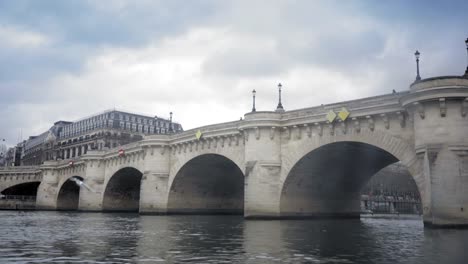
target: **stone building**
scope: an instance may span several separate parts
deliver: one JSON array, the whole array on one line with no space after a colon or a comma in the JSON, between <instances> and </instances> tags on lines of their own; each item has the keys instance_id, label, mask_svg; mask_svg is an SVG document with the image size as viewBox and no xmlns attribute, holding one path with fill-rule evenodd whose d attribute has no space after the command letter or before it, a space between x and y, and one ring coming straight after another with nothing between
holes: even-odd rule
<instances>
[{"instance_id":1,"label":"stone building","mask_svg":"<svg viewBox=\"0 0 468 264\"><path fill-rule=\"evenodd\" d=\"M49 154L50 150L54 147L54 142L49 140L56 138L59 134L63 127L67 125L72 124L72 122L59 121L55 123L50 129L44 132L37 136L31 136L26 140L17 146L22 150L21 161L21 165L37 165L41 164L45 160L49 160Z\"/></svg>"},{"instance_id":2,"label":"stone building","mask_svg":"<svg viewBox=\"0 0 468 264\"><path fill-rule=\"evenodd\" d=\"M136 114L115 110L109 110L74 122L60 121L56 122L49 130L37 136L31 137L27 140L24 143L21 165L38 165L48 160L67 159L71 159L86 154L88 150L99 150L113 148L136 141L141 140L144 135L159 134L167 134L182 131L182 126L167 119Z\"/></svg>"},{"instance_id":3,"label":"stone building","mask_svg":"<svg viewBox=\"0 0 468 264\"><path fill-rule=\"evenodd\" d=\"M8 163L6 162L7 160L8 150L5 144L3 142L6 140L2 139L4 140L0 140L0 167L3 166L4 166Z\"/></svg>"},{"instance_id":4,"label":"stone building","mask_svg":"<svg viewBox=\"0 0 468 264\"><path fill-rule=\"evenodd\" d=\"M6 157L4 166L20 166L21 164L22 147L19 143L17 146L9 148L7 152L7 153Z\"/></svg>"}]
</instances>

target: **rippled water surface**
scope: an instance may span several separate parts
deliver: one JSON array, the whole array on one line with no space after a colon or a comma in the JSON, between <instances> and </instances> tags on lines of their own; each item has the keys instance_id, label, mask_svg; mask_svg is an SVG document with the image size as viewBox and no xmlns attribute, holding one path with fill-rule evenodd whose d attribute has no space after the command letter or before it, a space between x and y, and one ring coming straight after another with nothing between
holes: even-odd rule
<instances>
[{"instance_id":1,"label":"rippled water surface","mask_svg":"<svg viewBox=\"0 0 468 264\"><path fill-rule=\"evenodd\" d=\"M0 263L140 263L182 263L186 262L199 263L468 263L468 230L438 230L424 229L421 219L399 220L383 219L335 220L247 221L238 216L140 216L136 214L115 214L0 211Z\"/></svg>"}]
</instances>

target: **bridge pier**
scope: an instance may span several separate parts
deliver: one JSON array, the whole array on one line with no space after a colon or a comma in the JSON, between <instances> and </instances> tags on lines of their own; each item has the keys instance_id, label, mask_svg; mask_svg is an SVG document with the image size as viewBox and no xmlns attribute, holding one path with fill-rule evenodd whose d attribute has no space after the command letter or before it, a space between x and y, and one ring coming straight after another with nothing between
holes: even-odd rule
<instances>
[{"instance_id":1,"label":"bridge pier","mask_svg":"<svg viewBox=\"0 0 468 264\"><path fill-rule=\"evenodd\" d=\"M280 200L281 186L280 182L281 166L281 132L279 122L281 115L279 112L255 112L244 115L246 124L240 128L243 131L245 139L245 179L244 216L249 219L262 218L278 218L280 215Z\"/></svg>"},{"instance_id":2,"label":"bridge pier","mask_svg":"<svg viewBox=\"0 0 468 264\"><path fill-rule=\"evenodd\" d=\"M38 188L36 202L36 209L41 210L57 210L57 198L59 190L58 189L59 179L57 174L54 169L54 165L50 162L41 167L42 173L42 181Z\"/></svg>"},{"instance_id":3,"label":"bridge pier","mask_svg":"<svg viewBox=\"0 0 468 264\"><path fill-rule=\"evenodd\" d=\"M468 118L467 114L468 108L468 78L453 76L445 76L425 79L414 83L410 86L410 92L400 99L402 106L406 108L414 122L414 137L416 153L423 161L424 188L423 207L423 218L426 226L446 227L455 226L468 226Z\"/></svg>"},{"instance_id":4,"label":"bridge pier","mask_svg":"<svg viewBox=\"0 0 468 264\"><path fill-rule=\"evenodd\" d=\"M457 148L445 146L429 147L423 150L424 154L424 176L430 190L428 203L423 203L423 212L424 224L429 227L457 227L468 226L468 169L468 148Z\"/></svg>"},{"instance_id":5,"label":"bridge pier","mask_svg":"<svg viewBox=\"0 0 468 264\"><path fill-rule=\"evenodd\" d=\"M169 186L170 154L170 149L166 146L167 143L158 139L153 139L151 140L145 140L142 142L142 146L145 150L145 160L143 174L141 182L139 212L142 214L167 214L167 209Z\"/></svg>"},{"instance_id":6,"label":"bridge pier","mask_svg":"<svg viewBox=\"0 0 468 264\"><path fill-rule=\"evenodd\" d=\"M82 158L85 162L84 175L85 176L83 181L88 187L80 186L79 200L78 211L84 211L97 212L102 211L103 208L102 203L103 199L104 187L105 164L100 157L100 153L96 151L88 151L86 156L85 154Z\"/></svg>"},{"instance_id":7,"label":"bridge pier","mask_svg":"<svg viewBox=\"0 0 468 264\"><path fill-rule=\"evenodd\" d=\"M161 173L148 171L143 174L141 185L140 203L139 212L142 214L167 214L168 182L169 173Z\"/></svg>"},{"instance_id":8,"label":"bridge pier","mask_svg":"<svg viewBox=\"0 0 468 264\"><path fill-rule=\"evenodd\" d=\"M104 190L102 183L96 182L92 180L84 179L84 183L91 187L94 191L91 191L85 188L84 187L80 188L79 199L79 203L78 210L81 211L94 212L98 212L102 211L103 190Z\"/></svg>"},{"instance_id":9,"label":"bridge pier","mask_svg":"<svg viewBox=\"0 0 468 264\"><path fill-rule=\"evenodd\" d=\"M269 161L251 161L246 163L246 175L244 209L244 217L248 219L274 219L280 217L279 204L279 197L280 189L279 178L281 165L277 163Z\"/></svg>"}]
</instances>

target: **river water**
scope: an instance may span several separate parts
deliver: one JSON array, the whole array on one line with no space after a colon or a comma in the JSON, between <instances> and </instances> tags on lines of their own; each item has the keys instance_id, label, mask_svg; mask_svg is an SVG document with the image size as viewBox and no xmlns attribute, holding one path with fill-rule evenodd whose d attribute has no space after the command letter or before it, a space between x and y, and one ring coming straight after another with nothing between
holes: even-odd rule
<instances>
[{"instance_id":1,"label":"river water","mask_svg":"<svg viewBox=\"0 0 468 264\"><path fill-rule=\"evenodd\" d=\"M136 214L121 214L0 211L0 263L468 263L468 230L438 230L424 229L421 219L373 219L367 218L359 220L293 220L275 221L245 220L239 216L140 216Z\"/></svg>"}]
</instances>

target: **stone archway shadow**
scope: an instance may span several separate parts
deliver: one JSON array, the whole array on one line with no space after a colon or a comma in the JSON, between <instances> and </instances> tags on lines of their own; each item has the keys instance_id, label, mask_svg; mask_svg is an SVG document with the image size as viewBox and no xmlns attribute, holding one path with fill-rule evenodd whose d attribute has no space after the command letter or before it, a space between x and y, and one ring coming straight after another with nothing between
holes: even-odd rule
<instances>
[{"instance_id":1,"label":"stone archway shadow","mask_svg":"<svg viewBox=\"0 0 468 264\"><path fill-rule=\"evenodd\" d=\"M144 175L138 169L131 167L125 167L114 173L106 185L103 197L103 206L102 210L105 212L139 212L140 195L142 175Z\"/></svg>"},{"instance_id":2,"label":"stone archway shadow","mask_svg":"<svg viewBox=\"0 0 468 264\"><path fill-rule=\"evenodd\" d=\"M82 182L83 178L79 176L73 176L66 180L61 187L58 193L57 198L57 210L66 211L71 211L78 210L79 204L80 187L75 179Z\"/></svg>"},{"instance_id":3,"label":"stone archway shadow","mask_svg":"<svg viewBox=\"0 0 468 264\"><path fill-rule=\"evenodd\" d=\"M348 141L341 141L325 144L312 150L306 154L295 163L287 175L281 190L280 205L280 218L325 217L360 217L360 191L373 175L385 167L400 160L384 149L367 143Z\"/></svg>"},{"instance_id":4,"label":"stone archway shadow","mask_svg":"<svg viewBox=\"0 0 468 264\"><path fill-rule=\"evenodd\" d=\"M167 210L168 214L243 214L244 204L244 175L241 169L231 160L224 156L216 154L203 154L192 159L182 166L176 174L169 191L168 203Z\"/></svg>"}]
</instances>

